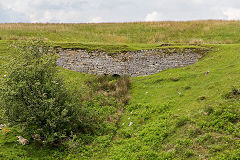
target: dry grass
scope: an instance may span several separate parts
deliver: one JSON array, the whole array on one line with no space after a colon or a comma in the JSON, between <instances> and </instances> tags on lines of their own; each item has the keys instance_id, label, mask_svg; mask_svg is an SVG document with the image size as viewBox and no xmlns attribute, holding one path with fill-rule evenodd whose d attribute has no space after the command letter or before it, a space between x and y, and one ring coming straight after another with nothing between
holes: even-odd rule
<instances>
[{"instance_id":1,"label":"dry grass","mask_svg":"<svg viewBox=\"0 0 240 160\"><path fill-rule=\"evenodd\" d=\"M51 41L67 42L79 42L114 43L147 43L151 44L162 43L188 43L192 42L197 43L240 43L240 21L207 20L203 21L196 21L176 22L172 21L156 22L145 22L123 23L106 23L96 24L92 23L86 24L63 24L45 23L47 24L37 23L32 24L26 23L16 23L0 24L0 37L4 40L27 40L36 37Z\"/></svg>"},{"instance_id":2,"label":"dry grass","mask_svg":"<svg viewBox=\"0 0 240 160\"><path fill-rule=\"evenodd\" d=\"M89 97L88 100L92 98L90 97L95 97L100 94L101 94L107 97L114 97L117 101L118 103L122 105L126 105L130 99L129 93L128 93L130 86L130 80L127 76L117 77L108 76L102 75L104 76L99 76L95 79L91 80L87 80L86 83L87 85L90 89L88 94L85 94L86 97Z\"/></svg>"}]
</instances>

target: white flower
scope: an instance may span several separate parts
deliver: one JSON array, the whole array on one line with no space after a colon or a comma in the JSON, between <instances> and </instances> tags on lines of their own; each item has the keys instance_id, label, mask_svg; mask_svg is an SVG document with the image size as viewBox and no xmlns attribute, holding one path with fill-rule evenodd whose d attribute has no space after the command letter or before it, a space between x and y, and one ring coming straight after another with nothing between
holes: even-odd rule
<instances>
[{"instance_id":1,"label":"white flower","mask_svg":"<svg viewBox=\"0 0 240 160\"><path fill-rule=\"evenodd\" d=\"M125 125L125 123L122 123L122 125Z\"/></svg>"},{"instance_id":2,"label":"white flower","mask_svg":"<svg viewBox=\"0 0 240 160\"><path fill-rule=\"evenodd\" d=\"M130 126L134 123L132 122L130 122L129 125Z\"/></svg>"},{"instance_id":3,"label":"white flower","mask_svg":"<svg viewBox=\"0 0 240 160\"><path fill-rule=\"evenodd\" d=\"M6 75L3 76L6 77Z\"/></svg>"},{"instance_id":4,"label":"white flower","mask_svg":"<svg viewBox=\"0 0 240 160\"><path fill-rule=\"evenodd\" d=\"M145 92L145 94L148 94L148 92Z\"/></svg>"},{"instance_id":5,"label":"white flower","mask_svg":"<svg viewBox=\"0 0 240 160\"><path fill-rule=\"evenodd\" d=\"M128 121L130 118L129 116Z\"/></svg>"}]
</instances>

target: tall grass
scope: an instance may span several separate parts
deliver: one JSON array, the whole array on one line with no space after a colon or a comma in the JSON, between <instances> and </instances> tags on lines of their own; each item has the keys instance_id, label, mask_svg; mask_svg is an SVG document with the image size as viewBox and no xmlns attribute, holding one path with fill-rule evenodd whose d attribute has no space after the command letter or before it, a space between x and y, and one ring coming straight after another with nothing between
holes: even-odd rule
<instances>
[{"instance_id":1,"label":"tall grass","mask_svg":"<svg viewBox=\"0 0 240 160\"><path fill-rule=\"evenodd\" d=\"M107 97L114 97L120 105L126 105L128 102L130 98L129 95L130 81L129 77L125 76L120 77L116 77L107 75L101 75L99 76L98 76L94 79L90 79L86 81L87 86L90 88L88 93L85 94L85 98L87 99L91 99L91 97L95 97L100 94L101 94Z\"/></svg>"},{"instance_id":2,"label":"tall grass","mask_svg":"<svg viewBox=\"0 0 240 160\"><path fill-rule=\"evenodd\" d=\"M163 43L211 43L215 44L222 43L240 43L240 21L204 20L206 21L196 21L176 22L172 21L158 22L145 22L123 23L81 24L58 24L48 23L44 24L38 23L33 24L27 23L16 23L0 24L0 36L4 40L28 40L36 37L40 37L46 41L71 42L83 42L90 43L88 42L105 43L146 43L150 44Z\"/></svg>"}]
</instances>

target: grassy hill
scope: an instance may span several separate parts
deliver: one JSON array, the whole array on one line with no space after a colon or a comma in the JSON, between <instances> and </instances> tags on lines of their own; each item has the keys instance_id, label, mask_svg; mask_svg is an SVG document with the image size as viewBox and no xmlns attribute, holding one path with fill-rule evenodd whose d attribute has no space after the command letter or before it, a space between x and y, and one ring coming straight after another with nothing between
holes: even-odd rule
<instances>
[{"instance_id":1,"label":"grassy hill","mask_svg":"<svg viewBox=\"0 0 240 160\"><path fill-rule=\"evenodd\" d=\"M28 40L34 38L41 38L47 41L63 42L108 43L124 43L131 44L142 43L146 44L163 43L209 43L213 44L238 43L240 42L240 21L222 21L210 20L208 21L200 21L178 22L147 22L125 23L86 24L30 24L26 23L12 24L0 24L0 38L3 40Z\"/></svg>"},{"instance_id":2,"label":"grassy hill","mask_svg":"<svg viewBox=\"0 0 240 160\"><path fill-rule=\"evenodd\" d=\"M134 159L231 159L240 159L240 90L240 50L239 21L194 21L192 22L167 22L145 23L99 24L0 24L0 37L4 39L0 42L0 65L11 58L11 51L7 49L9 41L5 40L27 40L33 38L43 38L50 43L54 41L56 46L60 44L69 48L76 46L68 42L79 42L77 46L99 49L113 50L124 50L145 49L157 47L162 43L197 43L213 49L205 57L195 64L182 68L166 70L150 76L131 78L131 86L130 91L131 99L124 109L117 124L108 126L112 132L92 137L86 134L72 141L69 148L52 148L44 147L40 149L33 145L23 146L17 144L15 136L21 132L16 128L8 128L12 131L6 135L0 131L0 159L18 159L22 158L31 159ZM66 78L66 82L70 88L86 89L83 81L94 77L89 75L60 69L61 74ZM0 115L0 123L5 122L4 117ZM0 75L4 75L3 68Z\"/></svg>"}]
</instances>

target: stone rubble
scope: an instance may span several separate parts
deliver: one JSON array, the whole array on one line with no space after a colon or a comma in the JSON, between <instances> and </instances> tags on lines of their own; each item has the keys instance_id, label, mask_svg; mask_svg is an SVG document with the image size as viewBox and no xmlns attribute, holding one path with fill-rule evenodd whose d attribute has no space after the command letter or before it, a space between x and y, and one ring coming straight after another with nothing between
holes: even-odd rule
<instances>
[{"instance_id":1,"label":"stone rubble","mask_svg":"<svg viewBox=\"0 0 240 160\"><path fill-rule=\"evenodd\" d=\"M62 67L70 70L75 71L91 74L95 74L120 75L127 75L131 77L140 76L150 75L169 68L175 68L184 67L195 63L207 53L206 49L194 49L189 48L178 50L173 48L171 49L155 49L149 50L131 51L123 53L119 53L109 54L108 52L100 51L95 51L89 52L86 50L76 49L78 50L68 49L59 49L60 58L57 60L57 64Z\"/></svg>"}]
</instances>

